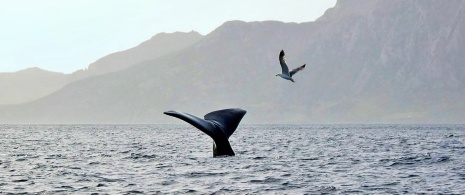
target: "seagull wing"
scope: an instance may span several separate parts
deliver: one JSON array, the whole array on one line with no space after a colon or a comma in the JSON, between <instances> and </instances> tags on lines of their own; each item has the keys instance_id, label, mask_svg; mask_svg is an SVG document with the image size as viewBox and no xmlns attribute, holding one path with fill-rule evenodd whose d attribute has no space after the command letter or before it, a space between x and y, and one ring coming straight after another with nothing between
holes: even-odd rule
<instances>
[{"instance_id":1,"label":"seagull wing","mask_svg":"<svg viewBox=\"0 0 465 195\"><path fill-rule=\"evenodd\" d=\"M285 55L283 50L282 49L279 55L279 59L281 66L282 70L282 74L289 74L289 70L287 65L285 61Z\"/></svg>"},{"instance_id":2,"label":"seagull wing","mask_svg":"<svg viewBox=\"0 0 465 195\"><path fill-rule=\"evenodd\" d=\"M289 73L291 77L296 73L299 71L304 69L306 65L306 64L303 65L290 71Z\"/></svg>"}]
</instances>

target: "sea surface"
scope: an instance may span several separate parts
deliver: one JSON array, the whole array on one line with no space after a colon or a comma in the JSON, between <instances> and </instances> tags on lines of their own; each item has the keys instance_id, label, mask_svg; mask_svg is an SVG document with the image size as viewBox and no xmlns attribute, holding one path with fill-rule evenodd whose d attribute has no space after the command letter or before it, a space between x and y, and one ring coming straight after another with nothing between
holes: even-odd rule
<instances>
[{"instance_id":1,"label":"sea surface","mask_svg":"<svg viewBox=\"0 0 465 195\"><path fill-rule=\"evenodd\" d=\"M465 125L240 125L230 139L231 144L237 156L216 158L212 158L212 139L190 125L0 125L0 194L18 193L47 194L248 194L465 194Z\"/></svg>"}]
</instances>

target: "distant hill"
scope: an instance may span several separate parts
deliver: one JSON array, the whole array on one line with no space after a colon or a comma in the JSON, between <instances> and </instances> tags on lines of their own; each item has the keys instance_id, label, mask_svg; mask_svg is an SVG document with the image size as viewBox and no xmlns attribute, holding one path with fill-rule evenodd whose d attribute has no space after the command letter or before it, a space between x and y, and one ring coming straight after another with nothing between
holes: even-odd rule
<instances>
[{"instance_id":1,"label":"distant hill","mask_svg":"<svg viewBox=\"0 0 465 195\"><path fill-rule=\"evenodd\" d=\"M51 72L37 68L31 68L12 73L0 73L0 105L5 104L18 104L28 102L45 96L50 94L60 88L64 86L67 82L66 75L62 73Z\"/></svg>"},{"instance_id":2,"label":"distant hill","mask_svg":"<svg viewBox=\"0 0 465 195\"><path fill-rule=\"evenodd\" d=\"M180 121L164 116L161 112L173 109L201 115L213 110L230 107L240 107L248 111L244 123L462 123L465 116L465 103L462 99L465 94L465 59L462 55L465 51L465 1L409 0L375 0L371 1L351 0L339 0L334 8L330 9L317 21L297 24L272 21L262 22L249 22L233 21L225 23L193 45L153 60L147 60L121 71L80 80L72 83L49 96L27 104L0 107L0 122L5 123L171 123ZM281 49L285 50L288 64L291 68L307 63L307 68L295 75L296 84L274 76L280 72L278 54Z\"/></svg>"},{"instance_id":3,"label":"distant hill","mask_svg":"<svg viewBox=\"0 0 465 195\"><path fill-rule=\"evenodd\" d=\"M15 104L24 103L41 98L58 90L69 83L93 76L101 75L125 69L131 66L144 61L155 59L166 54L183 49L200 40L203 36L194 31L186 33L181 32L169 33L160 33L154 36L150 39L137 46L124 51L116 52L104 57L89 65L88 69L77 71L71 74L67 74L55 73L35 68L28 69L13 73L0 73L0 105Z\"/></svg>"},{"instance_id":4,"label":"distant hill","mask_svg":"<svg viewBox=\"0 0 465 195\"><path fill-rule=\"evenodd\" d=\"M88 69L75 72L72 76L73 80L77 80L91 76L100 75L125 69L131 66L144 61L155 59L159 57L185 48L199 41L203 36L197 32L193 31L186 33L182 32L166 33L160 33L154 36L150 39L142 43L135 47L108 55L89 65Z\"/></svg>"}]
</instances>

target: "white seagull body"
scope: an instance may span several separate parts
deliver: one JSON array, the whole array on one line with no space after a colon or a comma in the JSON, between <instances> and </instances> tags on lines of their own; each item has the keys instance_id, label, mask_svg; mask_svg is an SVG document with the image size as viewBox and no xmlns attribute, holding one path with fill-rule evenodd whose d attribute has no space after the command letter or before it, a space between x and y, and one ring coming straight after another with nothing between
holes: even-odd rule
<instances>
[{"instance_id":1,"label":"white seagull body","mask_svg":"<svg viewBox=\"0 0 465 195\"><path fill-rule=\"evenodd\" d=\"M285 59L285 55L283 50L281 50L279 57L280 65L281 63L282 73L280 74L275 75L283 78L284 79L289 80L293 82L295 82L292 77L294 74L301 70L305 68L306 64L303 65L290 71L286 63Z\"/></svg>"}]
</instances>

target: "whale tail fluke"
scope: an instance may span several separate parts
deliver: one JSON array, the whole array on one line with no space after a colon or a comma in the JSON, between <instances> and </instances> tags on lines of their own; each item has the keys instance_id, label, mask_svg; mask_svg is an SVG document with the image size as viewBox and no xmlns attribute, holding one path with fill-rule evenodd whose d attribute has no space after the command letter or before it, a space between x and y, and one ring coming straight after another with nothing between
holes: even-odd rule
<instances>
[{"instance_id":1,"label":"whale tail fluke","mask_svg":"<svg viewBox=\"0 0 465 195\"><path fill-rule=\"evenodd\" d=\"M246 111L242 109L237 108L235 109L225 109L211 112L205 115L203 119L211 121L216 121L217 123L228 138L232 135L238 126L243 117L246 113Z\"/></svg>"},{"instance_id":2,"label":"whale tail fluke","mask_svg":"<svg viewBox=\"0 0 465 195\"><path fill-rule=\"evenodd\" d=\"M234 109L225 109L211 112L205 115L203 119L190 114L176 111L168 111L164 112L164 114L178 118L192 125L211 137L214 141L213 150L213 157L226 155L230 156L234 156L235 154L230 145L228 139L234 132L238 126L243 117L246 113L246 111L242 109L236 108Z\"/></svg>"},{"instance_id":3,"label":"whale tail fluke","mask_svg":"<svg viewBox=\"0 0 465 195\"><path fill-rule=\"evenodd\" d=\"M215 138L217 133L214 130L214 125L210 122L190 114L176 111L170 110L172 111L168 111L164 112L164 114L175 117L184 121L190 124L200 130L214 139Z\"/></svg>"}]
</instances>

